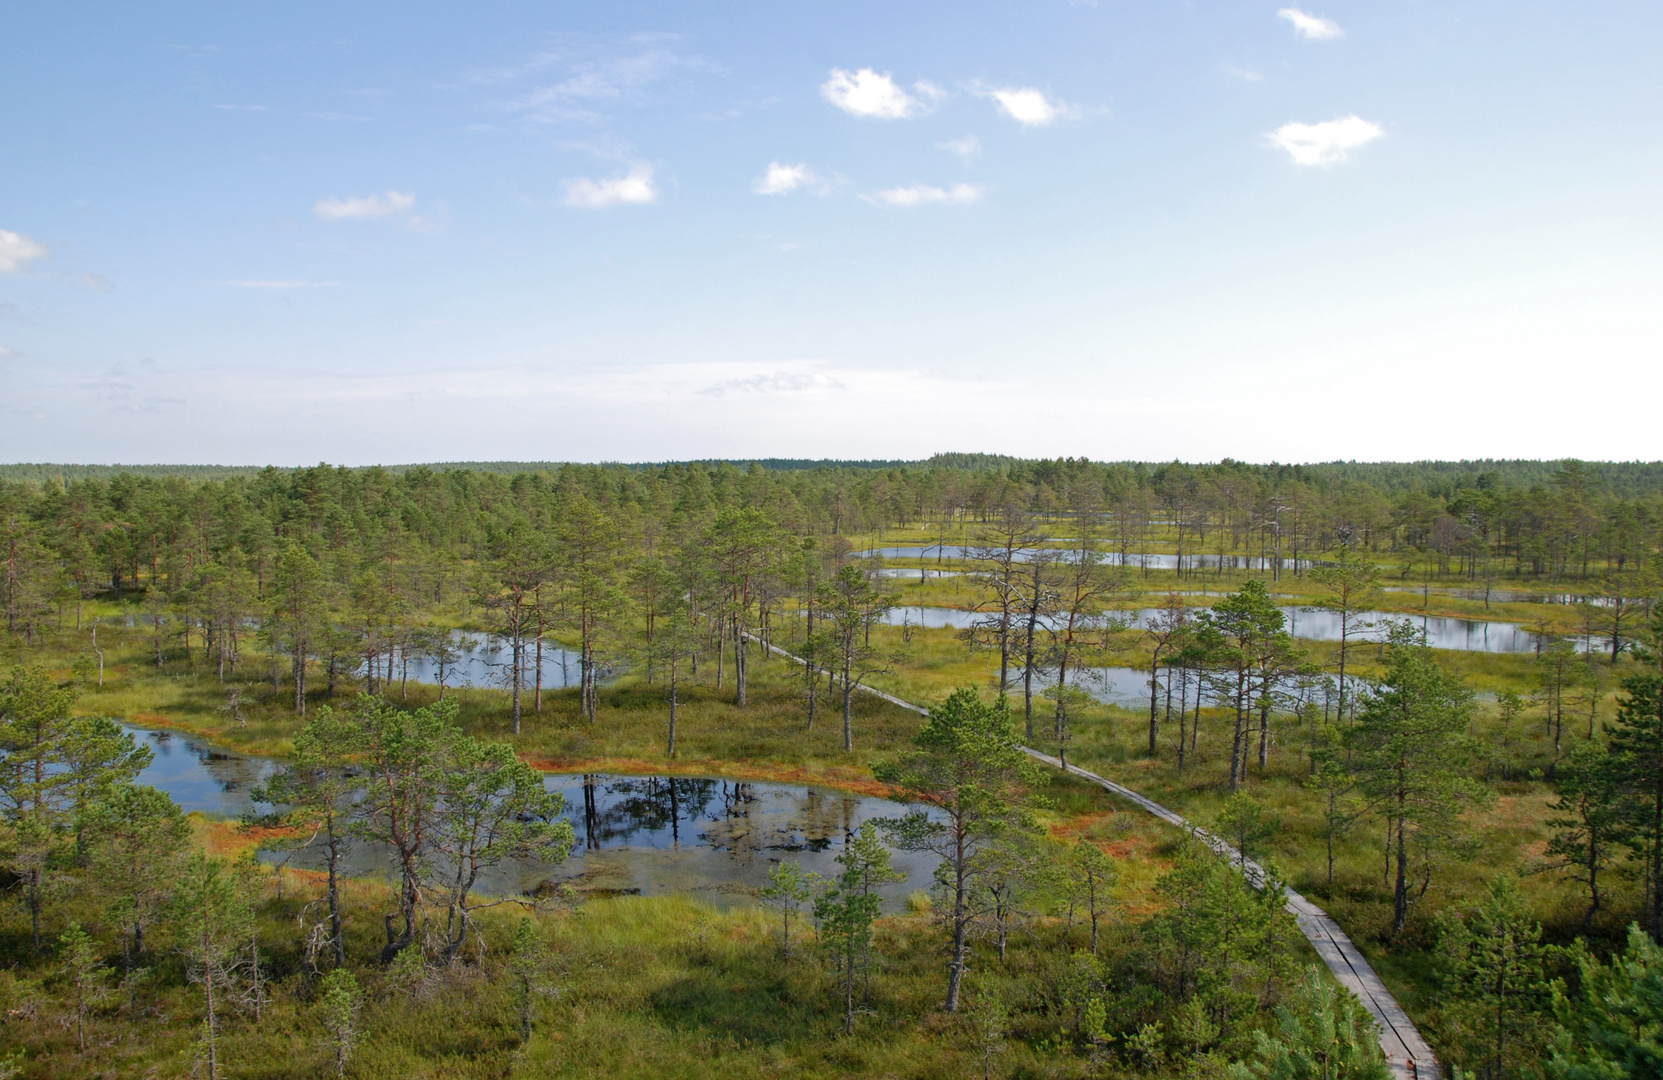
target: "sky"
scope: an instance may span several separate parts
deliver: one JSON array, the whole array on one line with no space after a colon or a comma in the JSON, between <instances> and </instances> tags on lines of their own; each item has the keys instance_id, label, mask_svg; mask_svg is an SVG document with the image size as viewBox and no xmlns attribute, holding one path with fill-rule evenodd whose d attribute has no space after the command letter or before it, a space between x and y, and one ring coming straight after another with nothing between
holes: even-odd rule
<instances>
[{"instance_id":1,"label":"sky","mask_svg":"<svg viewBox=\"0 0 1663 1080\"><path fill-rule=\"evenodd\" d=\"M1663 459L1656 409L1663 377L1663 8L1651 2L1118 2L769 2L88 4L15 5L0 48L0 461L275 464L504 460L638 461L757 457L910 459L948 450L1104 459L1293 461L1500 457Z\"/></svg>"}]
</instances>

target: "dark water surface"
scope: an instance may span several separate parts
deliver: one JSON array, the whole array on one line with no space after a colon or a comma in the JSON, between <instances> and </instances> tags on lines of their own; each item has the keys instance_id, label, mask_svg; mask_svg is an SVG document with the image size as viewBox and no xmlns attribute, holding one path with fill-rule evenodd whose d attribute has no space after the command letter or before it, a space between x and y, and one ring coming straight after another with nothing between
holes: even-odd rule
<instances>
[{"instance_id":1,"label":"dark water surface","mask_svg":"<svg viewBox=\"0 0 1663 1080\"><path fill-rule=\"evenodd\" d=\"M505 866L480 885L486 894L524 893L563 883L594 895L693 893L718 904L746 902L766 883L770 867L784 859L830 878L839 870L834 860L850 831L868 819L904 814L905 806L886 800L806 786L704 778L565 774L549 774L544 783L566 799L565 815L577 837L571 858L556 866L528 859ZM192 736L128 726L127 730L156 753L154 761L137 779L169 793L184 809L235 818L257 809L249 793L280 767L274 760L231 753ZM880 888L886 910L899 910L908 892L929 886L936 861L933 857L895 851L894 864L907 880ZM385 852L357 844L347 858L349 872L362 876L391 876L391 863ZM265 861L313 869L323 865L319 851L264 854Z\"/></svg>"}]
</instances>

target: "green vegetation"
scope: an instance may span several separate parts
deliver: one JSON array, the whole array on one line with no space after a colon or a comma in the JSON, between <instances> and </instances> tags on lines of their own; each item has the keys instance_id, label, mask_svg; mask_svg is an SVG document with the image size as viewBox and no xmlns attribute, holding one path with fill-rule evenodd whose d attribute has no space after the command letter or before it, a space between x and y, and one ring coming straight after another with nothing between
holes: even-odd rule
<instances>
[{"instance_id":1,"label":"green vegetation","mask_svg":"<svg viewBox=\"0 0 1663 1080\"><path fill-rule=\"evenodd\" d=\"M1366 1013L1320 973L1280 901L1283 880L1326 907L1360 944L1446 1061L1486 1077L1620 1075L1654 1037L1655 938L1663 935L1663 710L1657 646L1663 469L1574 463L1157 467L943 455L929 462L110 472L0 484L6 680L0 687L0 859L13 905L0 912L0 1060L25 1075L388 1076L645 1075L1380 1076ZM537 768L770 778L903 796L928 809L854 833L831 882L780 862L758 908L718 911L679 897L482 896L479 877L507 858L562 858L573 839ZM187 729L285 763L263 794L274 816L242 825L186 817L165 794L134 783L149 760L114 720ZM1273 872L1263 893L1199 844L1026 757L1019 741L1113 777L1212 827ZM1443 653L1376 611L1508 618L1540 635L1532 654ZM893 847L942 857L903 915L883 916L875 900ZM491 633L508 657L492 687L457 685L456 629ZM308 840L328 853L320 873L275 872L237 850ZM884 616L899 603L974 611L964 631L895 626ZM340 873L340 852L370 842L393 854L392 887ZM1100 667L1134 668L1149 690L1126 708L1093 698ZM1342 621L1340 642L1300 641L1284 611L1319 606ZM865 686L930 705L930 718L858 692ZM554 649L573 667L570 690L546 684ZM428 684L411 677L420 662L447 674Z\"/></svg>"}]
</instances>

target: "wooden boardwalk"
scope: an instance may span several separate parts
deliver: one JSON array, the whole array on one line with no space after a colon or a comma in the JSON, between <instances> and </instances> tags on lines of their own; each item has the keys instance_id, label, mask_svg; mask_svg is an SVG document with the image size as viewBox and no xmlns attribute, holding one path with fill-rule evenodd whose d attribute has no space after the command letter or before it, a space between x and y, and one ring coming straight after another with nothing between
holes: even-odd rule
<instances>
[{"instance_id":1,"label":"wooden boardwalk","mask_svg":"<svg viewBox=\"0 0 1663 1080\"><path fill-rule=\"evenodd\" d=\"M1292 889L1285 890L1286 906L1318 955L1340 983L1353 992L1378 1023L1379 1042L1394 1075L1405 1080L1439 1080L1440 1073L1433 1053L1396 999L1351 939L1325 911ZM1230 843L1191 824L1176 812L1127 787L1070 764L1066 771L1100 786L1174 826L1190 832L1233 865L1239 865L1251 884L1262 889L1266 877L1262 866L1251 860L1241 860ZM927 716L928 709L863 685L859 689L899 707ZM1021 748L1036 759L1057 768L1063 767L1059 758L1025 747ZM803 659L751 635L746 636L781 656L801 664Z\"/></svg>"}]
</instances>

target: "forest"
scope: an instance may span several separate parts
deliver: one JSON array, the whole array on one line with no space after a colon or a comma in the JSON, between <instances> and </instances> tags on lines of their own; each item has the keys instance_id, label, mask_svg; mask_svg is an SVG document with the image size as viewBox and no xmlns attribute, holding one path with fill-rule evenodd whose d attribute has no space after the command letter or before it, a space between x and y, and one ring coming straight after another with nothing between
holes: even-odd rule
<instances>
[{"instance_id":1,"label":"forest","mask_svg":"<svg viewBox=\"0 0 1663 1080\"><path fill-rule=\"evenodd\" d=\"M1311 1078L1660 1076L1663 1042L1663 464L1568 461L1275 464L1094 463L945 453L924 462L465 463L367 468L5 466L0 472L0 887L0 1077L938 1076ZM1306 909L1330 916L1437 1059L1392 1060L1379 1016L1311 942Z\"/></svg>"}]
</instances>

